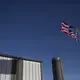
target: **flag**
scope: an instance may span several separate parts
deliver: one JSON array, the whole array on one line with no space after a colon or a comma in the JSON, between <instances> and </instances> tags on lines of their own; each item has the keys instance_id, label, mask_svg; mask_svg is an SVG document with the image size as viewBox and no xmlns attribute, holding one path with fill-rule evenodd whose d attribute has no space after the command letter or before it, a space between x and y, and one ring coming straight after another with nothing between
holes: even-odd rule
<instances>
[{"instance_id":1,"label":"flag","mask_svg":"<svg viewBox=\"0 0 80 80\"><path fill-rule=\"evenodd\" d=\"M65 33L73 38L73 39L78 40L77 33L77 29L75 27L71 26L69 26L66 22L62 21L60 26L60 30L64 33Z\"/></svg>"}]
</instances>

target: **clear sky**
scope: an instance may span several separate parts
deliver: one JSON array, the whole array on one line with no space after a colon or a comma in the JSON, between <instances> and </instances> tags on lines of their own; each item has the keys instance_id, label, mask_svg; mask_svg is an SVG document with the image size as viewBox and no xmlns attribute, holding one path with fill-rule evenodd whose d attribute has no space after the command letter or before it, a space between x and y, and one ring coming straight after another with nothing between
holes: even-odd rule
<instances>
[{"instance_id":1,"label":"clear sky","mask_svg":"<svg viewBox=\"0 0 80 80\"><path fill-rule=\"evenodd\" d=\"M79 80L80 78L80 43L78 43L70 37L61 32L60 33L59 27L60 29L60 22L63 20L67 22L71 25L75 27L80 27L80 4L70 4L63 2L58 3L54 1L54 3L46 0L35 1L35 0L30 1L24 0L3 0L2 1L0 0L0 52L8 53L8 54L16 56L20 56L28 58L36 59L44 61L43 62L43 80L53 80L52 77L52 72L51 61L52 57L56 56L60 56L63 62L64 78L64 80ZM66 1L69 2L68 0Z\"/></svg>"}]
</instances>

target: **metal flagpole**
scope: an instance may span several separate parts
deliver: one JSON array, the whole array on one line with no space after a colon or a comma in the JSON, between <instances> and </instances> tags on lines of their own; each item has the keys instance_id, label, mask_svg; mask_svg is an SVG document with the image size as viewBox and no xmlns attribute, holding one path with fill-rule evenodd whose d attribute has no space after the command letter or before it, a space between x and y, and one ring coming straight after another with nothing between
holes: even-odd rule
<instances>
[{"instance_id":1,"label":"metal flagpole","mask_svg":"<svg viewBox=\"0 0 80 80\"><path fill-rule=\"evenodd\" d=\"M76 29L76 34L75 32L76 37L78 37L78 33L79 31L77 27ZM79 42L79 39L76 41Z\"/></svg>"}]
</instances>

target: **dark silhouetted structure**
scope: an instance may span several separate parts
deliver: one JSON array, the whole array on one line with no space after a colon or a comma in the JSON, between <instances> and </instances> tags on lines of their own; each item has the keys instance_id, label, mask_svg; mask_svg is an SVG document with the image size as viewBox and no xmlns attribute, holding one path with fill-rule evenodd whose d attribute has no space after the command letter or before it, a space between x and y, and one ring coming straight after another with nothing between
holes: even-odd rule
<instances>
[{"instance_id":1,"label":"dark silhouetted structure","mask_svg":"<svg viewBox=\"0 0 80 80\"><path fill-rule=\"evenodd\" d=\"M64 80L63 76L62 65L61 59L59 57L56 57L52 58L52 66L53 76L53 80Z\"/></svg>"}]
</instances>

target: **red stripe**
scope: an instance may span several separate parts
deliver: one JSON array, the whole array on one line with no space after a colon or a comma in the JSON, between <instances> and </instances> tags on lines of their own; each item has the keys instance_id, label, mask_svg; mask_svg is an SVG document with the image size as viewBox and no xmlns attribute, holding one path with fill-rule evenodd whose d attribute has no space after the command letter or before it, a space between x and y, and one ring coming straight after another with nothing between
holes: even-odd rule
<instances>
[{"instance_id":1,"label":"red stripe","mask_svg":"<svg viewBox=\"0 0 80 80\"><path fill-rule=\"evenodd\" d=\"M61 29L61 31L67 34L69 34L69 31L67 30Z\"/></svg>"},{"instance_id":2,"label":"red stripe","mask_svg":"<svg viewBox=\"0 0 80 80\"><path fill-rule=\"evenodd\" d=\"M65 33L68 34L69 34L69 32L68 28L65 27L61 25L60 30Z\"/></svg>"},{"instance_id":3,"label":"red stripe","mask_svg":"<svg viewBox=\"0 0 80 80\"><path fill-rule=\"evenodd\" d=\"M69 29L61 25L61 29L63 29L67 30Z\"/></svg>"}]
</instances>

